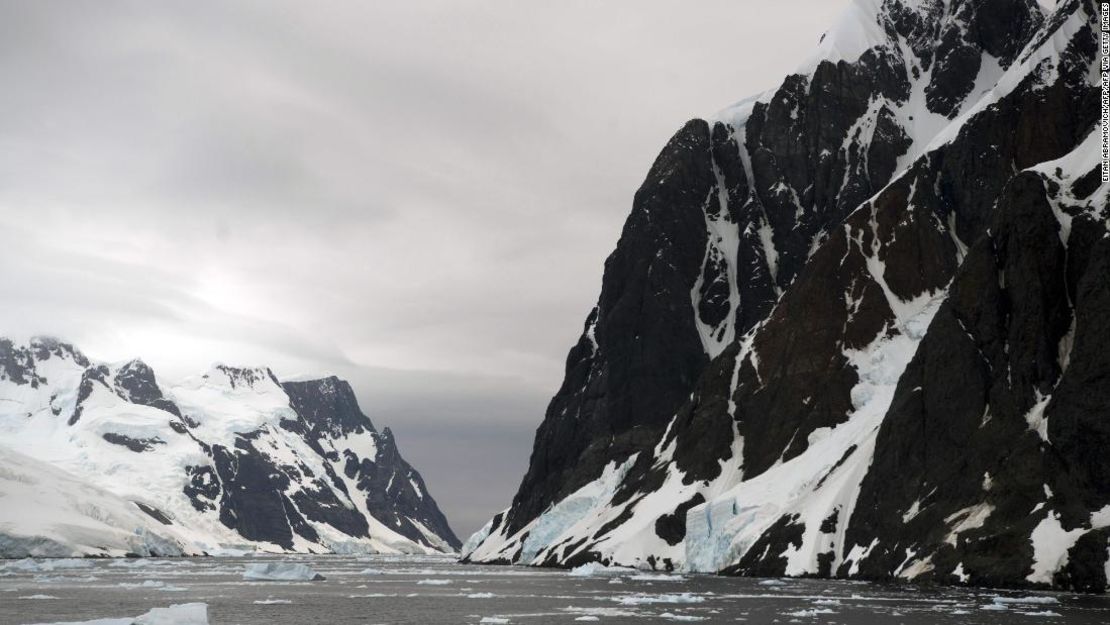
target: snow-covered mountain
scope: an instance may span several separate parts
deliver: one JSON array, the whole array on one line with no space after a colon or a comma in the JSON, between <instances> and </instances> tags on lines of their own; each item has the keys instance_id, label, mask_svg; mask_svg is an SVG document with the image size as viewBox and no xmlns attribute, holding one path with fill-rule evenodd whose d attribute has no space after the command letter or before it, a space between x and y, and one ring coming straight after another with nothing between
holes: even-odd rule
<instances>
[{"instance_id":1,"label":"snow-covered mountain","mask_svg":"<svg viewBox=\"0 0 1110 625\"><path fill-rule=\"evenodd\" d=\"M311 552L452 552L460 545L417 472L401 458L390 430L378 432L359 408L349 384L336 378L280 383L268 369L215 366L205 374L164 388L147 365L138 360L117 364L93 363L73 346L51 338L33 338L26 345L0 338L0 499L0 555L212 553L231 548ZM52 524L28 523L28 519L48 519Z\"/></svg>"},{"instance_id":2,"label":"snow-covered mountain","mask_svg":"<svg viewBox=\"0 0 1110 625\"><path fill-rule=\"evenodd\" d=\"M1110 501L1110 335L1103 318L1110 310L1110 199L1099 166L1096 6L1091 0L1064 0L1049 14L1033 0L857 0L805 64L777 88L741 102L710 119L689 121L663 149L640 188L616 249L606 263L601 295L567 361L566 377L538 430L529 469L510 508L496 516L464 546L464 559L477 562L570 566L588 562L749 575L807 575L1103 590L1107 586Z\"/></svg>"}]
</instances>

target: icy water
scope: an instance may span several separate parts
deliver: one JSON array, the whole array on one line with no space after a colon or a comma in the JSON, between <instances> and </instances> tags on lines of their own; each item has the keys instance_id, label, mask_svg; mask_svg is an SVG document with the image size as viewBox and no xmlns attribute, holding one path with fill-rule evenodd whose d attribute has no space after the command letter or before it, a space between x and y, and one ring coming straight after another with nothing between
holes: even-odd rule
<instances>
[{"instance_id":1,"label":"icy water","mask_svg":"<svg viewBox=\"0 0 1110 625\"><path fill-rule=\"evenodd\" d=\"M152 608L194 602L206 602L210 625L368 625L376 623L449 624L646 623L689 622L711 623L856 625L885 624L1110 623L1110 598L1042 593L901 588L861 583L808 580L761 580L699 576L685 577L635 573L580 577L561 571L511 567L461 566L445 558L312 556L292 558L265 557L179 559L173 560L67 561L49 571L24 562L0 564L0 623L18 625L139 616ZM242 573L248 563L288 559L308 565L328 579L315 582L245 582Z\"/></svg>"}]
</instances>

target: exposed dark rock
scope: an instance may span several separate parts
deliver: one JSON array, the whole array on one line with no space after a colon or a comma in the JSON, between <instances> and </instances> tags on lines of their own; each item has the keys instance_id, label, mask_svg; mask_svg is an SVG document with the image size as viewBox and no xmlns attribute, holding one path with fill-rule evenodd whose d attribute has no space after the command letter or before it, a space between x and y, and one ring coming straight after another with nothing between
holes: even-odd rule
<instances>
[{"instance_id":1,"label":"exposed dark rock","mask_svg":"<svg viewBox=\"0 0 1110 625\"><path fill-rule=\"evenodd\" d=\"M173 521L163 512L146 504L139 502L134 502L137 507L142 511L164 525L173 525Z\"/></svg>"},{"instance_id":2,"label":"exposed dark rock","mask_svg":"<svg viewBox=\"0 0 1110 625\"><path fill-rule=\"evenodd\" d=\"M1067 293L1067 256L1040 177L1028 173L1014 179L1001 203L989 236L982 238L971 251L900 383L892 407L880 430L874 458L849 529L848 543L867 545L874 536L884 537L860 566L866 576L890 575L911 548L922 558L930 555L939 582L961 563L974 584L1023 585L1034 556L1027 536L1047 514L1060 514L1065 527L1083 526L1090 511L1110 502L1106 488L1110 465L1100 450L1110 443L1110 431L1098 415L1110 402L1103 390L1110 373L1105 324L1099 319L1109 305L1110 245L1099 244L1087 260L1073 312ZM954 548L946 542L959 522L979 507L988 512L984 526L959 533ZM1075 316L1074 348L1066 372L1060 368L1059 347ZM902 517L916 501L922 510L907 523ZM1035 422L1041 410L1047 422L1043 436ZM1046 407L1036 408L1040 396L1052 396ZM1046 486L1054 494L1043 511Z\"/></svg>"},{"instance_id":3,"label":"exposed dark rock","mask_svg":"<svg viewBox=\"0 0 1110 625\"><path fill-rule=\"evenodd\" d=\"M662 516L656 520L655 531L657 535L671 545L677 545L684 539L686 531L686 513L692 508L705 502L704 496L698 493L678 506L672 513Z\"/></svg>"},{"instance_id":4,"label":"exposed dark rock","mask_svg":"<svg viewBox=\"0 0 1110 625\"><path fill-rule=\"evenodd\" d=\"M608 258L598 306L589 316L583 336L568 356L564 383L550 404L537 434L529 468L508 517L509 529L517 530L554 502L598 476L606 464L615 459L623 459L653 443L672 414L689 393L708 357L704 353L689 303L691 291L700 273L707 240L704 206L717 182L712 170L709 126L696 119L675 134L654 164L636 197L615 252ZM640 434L631 433L637 426L646 430Z\"/></svg>"},{"instance_id":5,"label":"exposed dark rock","mask_svg":"<svg viewBox=\"0 0 1110 625\"><path fill-rule=\"evenodd\" d=\"M1068 552L1068 562L1064 569L1055 576L1054 585L1060 588L1076 592L1097 593L1105 593L1107 586L1106 566L1110 549L1110 527L1097 530L1093 530L1082 535Z\"/></svg>"},{"instance_id":6,"label":"exposed dark rock","mask_svg":"<svg viewBox=\"0 0 1110 625\"><path fill-rule=\"evenodd\" d=\"M234 389L240 386L252 387L256 384L265 380L269 380L280 387L280 383L269 368L262 369L256 368L246 368L226 366L221 364L214 367L214 369L226 377L230 386ZM206 374L206 378L210 374Z\"/></svg>"},{"instance_id":7,"label":"exposed dark rock","mask_svg":"<svg viewBox=\"0 0 1110 625\"><path fill-rule=\"evenodd\" d=\"M74 410L67 423L71 426L77 423L84 411L85 403L91 396L96 386L99 385L110 391L111 390L108 385L110 373L109 368L105 365L99 365L88 368L84 371L82 375L78 390L78 394Z\"/></svg>"},{"instance_id":8,"label":"exposed dark rock","mask_svg":"<svg viewBox=\"0 0 1110 625\"><path fill-rule=\"evenodd\" d=\"M72 345L52 337L39 336L31 339L30 344L30 349L37 361L44 361L54 357L71 360L80 367L88 367L90 362L82 352Z\"/></svg>"},{"instance_id":9,"label":"exposed dark rock","mask_svg":"<svg viewBox=\"0 0 1110 625\"><path fill-rule=\"evenodd\" d=\"M219 480L215 470L209 466L188 466L185 470L189 480L183 491L197 511L216 510L221 491Z\"/></svg>"},{"instance_id":10,"label":"exposed dark rock","mask_svg":"<svg viewBox=\"0 0 1110 625\"><path fill-rule=\"evenodd\" d=\"M139 453L153 449L157 445L164 445L165 441L156 437L138 439L112 432L102 434L102 438L107 442L125 447L134 452Z\"/></svg>"},{"instance_id":11,"label":"exposed dark rock","mask_svg":"<svg viewBox=\"0 0 1110 625\"><path fill-rule=\"evenodd\" d=\"M353 390L347 382L333 376L319 380L282 383L282 387L290 398L292 407L306 424L318 435L326 433L332 436L340 437L353 432L377 432L369 418L364 415L359 407Z\"/></svg>"},{"instance_id":12,"label":"exposed dark rock","mask_svg":"<svg viewBox=\"0 0 1110 625\"><path fill-rule=\"evenodd\" d=\"M115 374L115 388L120 397L132 403L148 406L162 410L179 417L181 416L180 411L174 403L165 397L157 382L153 370L140 360L132 360L121 367Z\"/></svg>"},{"instance_id":13,"label":"exposed dark rock","mask_svg":"<svg viewBox=\"0 0 1110 625\"><path fill-rule=\"evenodd\" d=\"M329 441L357 434L371 436L376 444L376 455L372 458L361 458L347 450L342 451L344 474L357 482L358 492L349 492L347 496L363 498L369 512L389 528L418 543L435 547L431 539L415 523L422 525L457 550L462 544L451 530L446 519L430 495L420 474L401 457L389 427L379 433L360 409L353 391L347 382L331 377L319 380L286 383L282 385L303 425L283 422L283 427L300 432L320 454L337 463L340 459L339 452L331 451ZM311 502L297 502L300 507L314 509L319 506ZM341 480L337 477L332 481L344 490ZM324 515L327 510L317 510L314 515Z\"/></svg>"},{"instance_id":14,"label":"exposed dark rock","mask_svg":"<svg viewBox=\"0 0 1110 625\"><path fill-rule=\"evenodd\" d=\"M29 350L15 345L10 339L0 338L0 380L10 380L17 384L28 384L35 388L45 380L37 374L32 355Z\"/></svg>"},{"instance_id":15,"label":"exposed dark rock","mask_svg":"<svg viewBox=\"0 0 1110 625\"><path fill-rule=\"evenodd\" d=\"M804 524L798 523L797 518L784 516L777 521L746 553L737 564L723 570L721 574L763 577L779 577L785 574L787 563L786 557L781 555L791 547L799 548L802 544L802 535L805 529Z\"/></svg>"}]
</instances>

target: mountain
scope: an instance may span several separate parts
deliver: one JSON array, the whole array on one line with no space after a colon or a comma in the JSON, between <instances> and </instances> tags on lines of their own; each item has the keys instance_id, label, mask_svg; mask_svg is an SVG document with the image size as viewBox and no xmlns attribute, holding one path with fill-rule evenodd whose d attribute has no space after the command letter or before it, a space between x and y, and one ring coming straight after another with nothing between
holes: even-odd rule
<instances>
[{"instance_id":1,"label":"mountain","mask_svg":"<svg viewBox=\"0 0 1110 625\"><path fill-rule=\"evenodd\" d=\"M336 378L281 383L269 369L215 366L206 374L163 388L150 367L138 360L116 364L93 363L72 345L41 336L23 344L0 338L0 462L13 466L0 472L0 495L29 503L25 509L8 505L0 521L0 554L8 556L88 554L215 553L229 549L312 552L448 552L460 545L417 471L404 461L388 428L379 432L360 409L349 384ZM63 518L75 512L113 530L100 533L85 522L38 529L20 521L29 518ZM87 494L88 505L66 494L75 489ZM119 532L154 538L137 541L118 538ZM50 512L63 503L70 513ZM33 492L20 485L37 484Z\"/></svg>"},{"instance_id":2,"label":"mountain","mask_svg":"<svg viewBox=\"0 0 1110 625\"><path fill-rule=\"evenodd\" d=\"M537 432L529 469L510 508L497 515L463 547L465 561L574 567L586 562L743 575L791 575L1104 590L1110 532L1110 455L1110 336L1100 316L1109 312L1110 189L1101 176L1095 2L1064 0L1049 14L1033 0L858 0L822 39L814 56L777 88L741 102L710 119L689 121L668 141L639 189L615 250L606 262L601 294L567 360L566 377Z\"/></svg>"}]
</instances>

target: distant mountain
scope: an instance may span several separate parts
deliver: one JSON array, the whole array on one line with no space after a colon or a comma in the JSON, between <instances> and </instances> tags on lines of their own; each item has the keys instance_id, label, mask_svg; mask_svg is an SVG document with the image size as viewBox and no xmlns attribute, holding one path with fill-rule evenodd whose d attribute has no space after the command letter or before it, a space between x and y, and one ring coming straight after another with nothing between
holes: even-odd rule
<instances>
[{"instance_id":1,"label":"distant mountain","mask_svg":"<svg viewBox=\"0 0 1110 625\"><path fill-rule=\"evenodd\" d=\"M162 387L150 367L138 360L113 365L92 362L73 346L51 338L36 338L24 345L0 338L0 494L6 502L0 515L0 556L92 554L209 553L241 548L271 551L423 553L456 551L460 545L417 471L404 461L388 428L379 432L360 410L350 385L336 378L280 383L268 369L215 366L207 373L172 387Z\"/></svg>"},{"instance_id":2,"label":"distant mountain","mask_svg":"<svg viewBox=\"0 0 1110 625\"><path fill-rule=\"evenodd\" d=\"M566 376L537 433L530 466L511 507L496 516L463 547L467 561L565 566L592 562L746 575L800 575L1102 590L1106 587L1110 507L1110 290L1109 190L1101 175L1095 2L1064 0L1049 14L1033 0L858 0L823 38L815 55L777 88L736 104L712 119L689 121L665 146L639 190L615 251L606 262L601 295L567 361Z\"/></svg>"}]
</instances>

